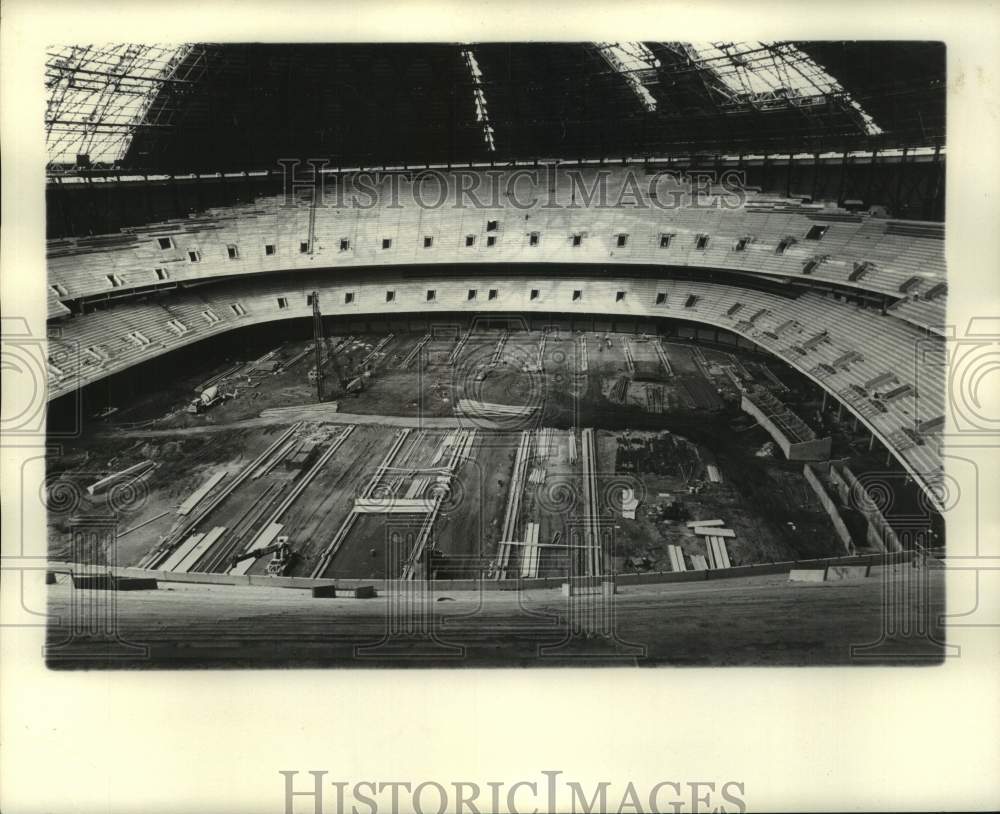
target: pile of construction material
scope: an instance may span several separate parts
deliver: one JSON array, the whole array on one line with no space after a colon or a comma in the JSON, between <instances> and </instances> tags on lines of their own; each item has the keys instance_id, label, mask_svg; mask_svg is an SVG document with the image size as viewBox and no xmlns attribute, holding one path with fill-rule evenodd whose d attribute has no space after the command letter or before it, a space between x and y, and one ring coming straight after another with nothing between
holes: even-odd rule
<instances>
[{"instance_id":1,"label":"pile of construction material","mask_svg":"<svg viewBox=\"0 0 1000 814\"><path fill-rule=\"evenodd\" d=\"M456 412L469 417L488 419L511 419L528 418L539 409L537 405L520 406L512 405L504 405L484 402L463 398L456 403Z\"/></svg>"},{"instance_id":2,"label":"pile of construction material","mask_svg":"<svg viewBox=\"0 0 1000 814\"><path fill-rule=\"evenodd\" d=\"M624 404L627 398L630 383L630 379L625 376L621 376L612 388L609 394L609 400L620 404Z\"/></svg>"},{"instance_id":3,"label":"pile of construction material","mask_svg":"<svg viewBox=\"0 0 1000 814\"><path fill-rule=\"evenodd\" d=\"M730 568L732 566L727 547L726 539L736 538L736 534L734 530L725 527L725 522L719 519L699 521L692 521L686 524L697 535L703 538L705 542L708 567L712 569Z\"/></svg>"},{"instance_id":4,"label":"pile of construction material","mask_svg":"<svg viewBox=\"0 0 1000 814\"><path fill-rule=\"evenodd\" d=\"M88 494L92 496L102 493L118 483L130 484L147 475L155 468L156 464L150 460L145 460L121 471L113 473L99 480L87 487Z\"/></svg>"}]
</instances>

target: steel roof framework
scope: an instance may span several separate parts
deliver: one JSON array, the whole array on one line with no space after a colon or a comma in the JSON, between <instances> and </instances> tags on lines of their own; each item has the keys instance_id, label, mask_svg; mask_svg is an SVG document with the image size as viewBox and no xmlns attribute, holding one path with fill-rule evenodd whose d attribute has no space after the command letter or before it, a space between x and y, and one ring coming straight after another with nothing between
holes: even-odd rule
<instances>
[{"instance_id":1,"label":"steel roof framework","mask_svg":"<svg viewBox=\"0 0 1000 814\"><path fill-rule=\"evenodd\" d=\"M189 44L173 45L127 43L121 44L56 46L48 50L45 75L48 100L45 120L47 148L50 164L75 163L77 155L89 155L90 161L111 164L122 159L137 128L170 127L179 106L163 99L179 99L180 94L161 94L164 86L173 85L179 90L198 81L205 67L204 59L187 59L203 47ZM182 63L185 67L183 77L177 74Z\"/></svg>"}]
</instances>

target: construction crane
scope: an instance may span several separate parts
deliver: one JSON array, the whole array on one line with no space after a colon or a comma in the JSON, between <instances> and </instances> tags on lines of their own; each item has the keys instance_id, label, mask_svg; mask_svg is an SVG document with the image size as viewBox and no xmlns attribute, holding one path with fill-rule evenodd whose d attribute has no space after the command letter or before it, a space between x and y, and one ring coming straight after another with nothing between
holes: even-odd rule
<instances>
[{"instance_id":1,"label":"construction crane","mask_svg":"<svg viewBox=\"0 0 1000 814\"><path fill-rule=\"evenodd\" d=\"M322 367L322 358L323 336L322 317L319 306L319 293L315 289L312 293L313 337L315 356L315 379L317 390L317 401L321 404L324 400L323 376Z\"/></svg>"},{"instance_id":2,"label":"construction crane","mask_svg":"<svg viewBox=\"0 0 1000 814\"><path fill-rule=\"evenodd\" d=\"M267 563L267 575L272 576L282 576L287 569L295 555L286 539L263 548L250 551L232 557L230 568L234 568L241 562L247 559L256 559L273 553L272 559Z\"/></svg>"},{"instance_id":3,"label":"construction crane","mask_svg":"<svg viewBox=\"0 0 1000 814\"><path fill-rule=\"evenodd\" d=\"M323 358L322 351L324 344L322 317L319 305L319 291L313 291L312 295L314 347L315 357L315 377L317 389L317 402L324 402L323 374L322 370ZM332 347L328 355L341 391L345 394L361 392L364 388L363 376L356 376L350 379L345 375L337 359Z\"/></svg>"}]
</instances>

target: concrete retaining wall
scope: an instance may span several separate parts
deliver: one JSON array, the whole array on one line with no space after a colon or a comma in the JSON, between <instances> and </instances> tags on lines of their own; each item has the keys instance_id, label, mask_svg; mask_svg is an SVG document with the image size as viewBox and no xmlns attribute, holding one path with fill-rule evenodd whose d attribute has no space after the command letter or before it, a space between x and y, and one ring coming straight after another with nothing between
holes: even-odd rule
<instances>
[{"instance_id":1,"label":"concrete retaining wall","mask_svg":"<svg viewBox=\"0 0 1000 814\"><path fill-rule=\"evenodd\" d=\"M825 569L836 566L851 566L880 567L886 565L886 554L867 554L805 560L735 566L731 568L700 571L669 572L621 573L614 575L618 586L677 583L784 574L794 569ZM314 579L303 577L244 576L156 571L120 567L107 569L116 576L155 579L159 582L248 586L278 587L307 590L322 586L335 586L352 594L356 587L372 586L378 591L399 589L400 580L368 579ZM565 576L532 579L488 580L435 580L430 587L435 592L461 592L539 590L547 589L558 590L568 581ZM94 565L49 561L47 570L56 573L93 575ZM902 564L911 561L914 552L905 551L892 555L892 564ZM592 582L600 578L584 577Z\"/></svg>"},{"instance_id":2,"label":"concrete retaining wall","mask_svg":"<svg viewBox=\"0 0 1000 814\"><path fill-rule=\"evenodd\" d=\"M755 403L747 393L743 393L741 400L741 409L756 419L759 424L768 432L781 449L787 459L794 461L820 461L829 459L832 444L831 437L796 442L791 439L771 420L770 416Z\"/></svg>"},{"instance_id":3,"label":"concrete retaining wall","mask_svg":"<svg viewBox=\"0 0 1000 814\"><path fill-rule=\"evenodd\" d=\"M866 541L872 547L883 551L898 552L903 551L902 546L896 534L879 509L870 500L866 506L860 498L867 493L858 479L846 464L839 463L831 466L830 471L831 480L837 488L842 501L846 504L855 506L865 517L867 525Z\"/></svg>"},{"instance_id":4,"label":"concrete retaining wall","mask_svg":"<svg viewBox=\"0 0 1000 814\"><path fill-rule=\"evenodd\" d=\"M830 518L836 533L848 554L854 553L855 549L852 538L841 516L837 506L814 470L810 465L805 464L803 471L806 480L813 489Z\"/></svg>"}]
</instances>

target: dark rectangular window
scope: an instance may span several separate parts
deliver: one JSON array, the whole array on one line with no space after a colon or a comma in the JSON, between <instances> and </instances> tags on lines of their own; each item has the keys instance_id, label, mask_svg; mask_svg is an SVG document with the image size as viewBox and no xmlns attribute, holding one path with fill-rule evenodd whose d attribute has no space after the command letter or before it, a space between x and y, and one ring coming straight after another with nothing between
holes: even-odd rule
<instances>
[{"instance_id":1,"label":"dark rectangular window","mask_svg":"<svg viewBox=\"0 0 1000 814\"><path fill-rule=\"evenodd\" d=\"M538 299L539 295L539 290L537 289L532 289L530 293L530 300L534 300Z\"/></svg>"},{"instance_id":2,"label":"dark rectangular window","mask_svg":"<svg viewBox=\"0 0 1000 814\"><path fill-rule=\"evenodd\" d=\"M385 250L390 249L392 244L392 238L382 238L382 249Z\"/></svg>"},{"instance_id":3,"label":"dark rectangular window","mask_svg":"<svg viewBox=\"0 0 1000 814\"><path fill-rule=\"evenodd\" d=\"M672 238L672 234L660 234L659 244L660 248L668 248Z\"/></svg>"},{"instance_id":4,"label":"dark rectangular window","mask_svg":"<svg viewBox=\"0 0 1000 814\"><path fill-rule=\"evenodd\" d=\"M265 253L267 256L271 256L275 254L275 244L265 244Z\"/></svg>"},{"instance_id":5,"label":"dark rectangular window","mask_svg":"<svg viewBox=\"0 0 1000 814\"><path fill-rule=\"evenodd\" d=\"M487 246L489 247L493 247L496 243L496 236L491 235L487 237Z\"/></svg>"},{"instance_id":6,"label":"dark rectangular window","mask_svg":"<svg viewBox=\"0 0 1000 814\"><path fill-rule=\"evenodd\" d=\"M190 262L195 263L200 262L201 257L200 256L200 252L195 250L196 251L189 251L188 254Z\"/></svg>"},{"instance_id":7,"label":"dark rectangular window","mask_svg":"<svg viewBox=\"0 0 1000 814\"><path fill-rule=\"evenodd\" d=\"M573 290L572 301L578 301L582 299L582 290Z\"/></svg>"},{"instance_id":8,"label":"dark rectangular window","mask_svg":"<svg viewBox=\"0 0 1000 814\"><path fill-rule=\"evenodd\" d=\"M283 297L277 298L278 309L286 309L288 305L287 298Z\"/></svg>"},{"instance_id":9,"label":"dark rectangular window","mask_svg":"<svg viewBox=\"0 0 1000 814\"><path fill-rule=\"evenodd\" d=\"M173 248L173 240L169 237L162 237L158 239L158 243L159 247L163 250L167 250Z\"/></svg>"},{"instance_id":10,"label":"dark rectangular window","mask_svg":"<svg viewBox=\"0 0 1000 814\"><path fill-rule=\"evenodd\" d=\"M618 234L616 239L617 247L626 247L628 240L628 234Z\"/></svg>"},{"instance_id":11,"label":"dark rectangular window","mask_svg":"<svg viewBox=\"0 0 1000 814\"><path fill-rule=\"evenodd\" d=\"M540 237L538 232L532 232L529 236L529 245L534 247L539 245L539 237Z\"/></svg>"},{"instance_id":12,"label":"dark rectangular window","mask_svg":"<svg viewBox=\"0 0 1000 814\"><path fill-rule=\"evenodd\" d=\"M572 235L572 243L573 247L577 247L581 246L582 242L582 235L578 234Z\"/></svg>"},{"instance_id":13,"label":"dark rectangular window","mask_svg":"<svg viewBox=\"0 0 1000 814\"><path fill-rule=\"evenodd\" d=\"M395 290L387 290L385 296L385 300L388 304L388 302L393 302L395 298Z\"/></svg>"},{"instance_id":14,"label":"dark rectangular window","mask_svg":"<svg viewBox=\"0 0 1000 814\"><path fill-rule=\"evenodd\" d=\"M237 246L233 245L227 245L227 251L229 259L233 260L238 259L238 250Z\"/></svg>"},{"instance_id":15,"label":"dark rectangular window","mask_svg":"<svg viewBox=\"0 0 1000 814\"><path fill-rule=\"evenodd\" d=\"M699 296L691 294L693 295L689 295L685 303L685 308L690 308L694 306L699 300Z\"/></svg>"},{"instance_id":16,"label":"dark rectangular window","mask_svg":"<svg viewBox=\"0 0 1000 814\"><path fill-rule=\"evenodd\" d=\"M474 301L477 297L477 289L469 289L467 295L467 301Z\"/></svg>"},{"instance_id":17,"label":"dark rectangular window","mask_svg":"<svg viewBox=\"0 0 1000 814\"><path fill-rule=\"evenodd\" d=\"M475 242L475 235L467 235L465 239L465 247L472 247Z\"/></svg>"},{"instance_id":18,"label":"dark rectangular window","mask_svg":"<svg viewBox=\"0 0 1000 814\"><path fill-rule=\"evenodd\" d=\"M310 246L309 242L303 241L300 244L300 253L308 253Z\"/></svg>"},{"instance_id":19,"label":"dark rectangular window","mask_svg":"<svg viewBox=\"0 0 1000 814\"><path fill-rule=\"evenodd\" d=\"M167 280L169 277L167 270L163 268L157 268L154 270L158 280L163 281Z\"/></svg>"},{"instance_id":20,"label":"dark rectangular window","mask_svg":"<svg viewBox=\"0 0 1000 814\"><path fill-rule=\"evenodd\" d=\"M775 252L779 255L783 255L789 247L795 243L795 239L790 237L786 237L781 240L778 245Z\"/></svg>"},{"instance_id":21,"label":"dark rectangular window","mask_svg":"<svg viewBox=\"0 0 1000 814\"><path fill-rule=\"evenodd\" d=\"M426 301L431 302L436 299L436 290L427 290L426 295Z\"/></svg>"},{"instance_id":22,"label":"dark rectangular window","mask_svg":"<svg viewBox=\"0 0 1000 814\"><path fill-rule=\"evenodd\" d=\"M664 305L667 301L667 294L664 292L658 292L656 296L656 305Z\"/></svg>"},{"instance_id":23,"label":"dark rectangular window","mask_svg":"<svg viewBox=\"0 0 1000 814\"><path fill-rule=\"evenodd\" d=\"M490 300L494 300L497 298L498 294L498 290L496 289L491 289L489 290L488 299Z\"/></svg>"},{"instance_id":24,"label":"dark rectangular window","mask_svg":"<svg viewBox=\"0 0 1000 814\"><path fill-rule=\"evenodd\" d=\"M306 303L307 307L311 307L313 304L314 297L312 294L308 294L306 298Z\"/></svg>"},{"instance_id":25,"label":"dark rectangular window","mask_svg":"<svg viewBox=\"0 0 1000 814\"><path fill-rule=\"evenodd\" d=\"M745 237L738 240L735 247L735 251L740 252L745 251L750 241L750 237Z\"/></svg>"},{"instance_id":26,"label":"dark rectangular window","mask_svg":"<svg viewBox=\"0 0 1000 814\"><path fill-rule=\"evenodd\" d=\"M350 247L350 243L349 239L343 238L340 241L340 251L347 251Z\"/></svg>"},{"instance_id":27,"label":"dark rectangular window","mask_svg":"<svg viewBox=\"0 0 1000 814\"><path fill-rule=\"evenodd\" d=\"M433 244L433 236L425 236L423 239L423 244L424 248L431 248Z\"/></svg>"},{"instance_id":28,"label":"dark rectangular window","mask_svg":"<svg viewBox=\"0 0 1000 814\"><path fill-rule=\"evenodd\" d=\"M354 292L346 292L344 296L344 300L345 304L349 304L353 303L355 297Z\"/></svg>"},{"instance_id":29,"label":"dark rectangular window","mask_svg":"<svg viewBox=\"0 0 1000 814\"><path fill-rule=\"evenodd\" d=\"M625 300L626 292L622 291L618 291L616 294L616 302L622 302Z\"/></svg>"},{"instance_id":30,"label":"dark rectangular window","mask_svg":"<svg viewBox=\"0 0 1000 814\"><path fill-rule=\"evenodd\" d=\"M825 225L816 225L811 227L806 235L806 239L813 240L821 240L827 231L829 227Z\"/></svg>"},{"instance_id":31,"label":"dark rectangular window","mask_svg":"<svg viewBox=\"0 0 1000 814\"><path fill-rule=\"evenodd\" d=\"M487 231L496 231L498 228L498 221L492 220L487 222Z\"/></svg>"},{"instance_id":32,"label":"dark rectangular window","mask_svg":"<svg viewBox=\"0 0 1000 814\"><path fill-rule=\"evenodd\" d=\"M709 240L709 235L698 235L696 238L696 250L704 250L707 248Z\"/></svg>"}]
</instances>

